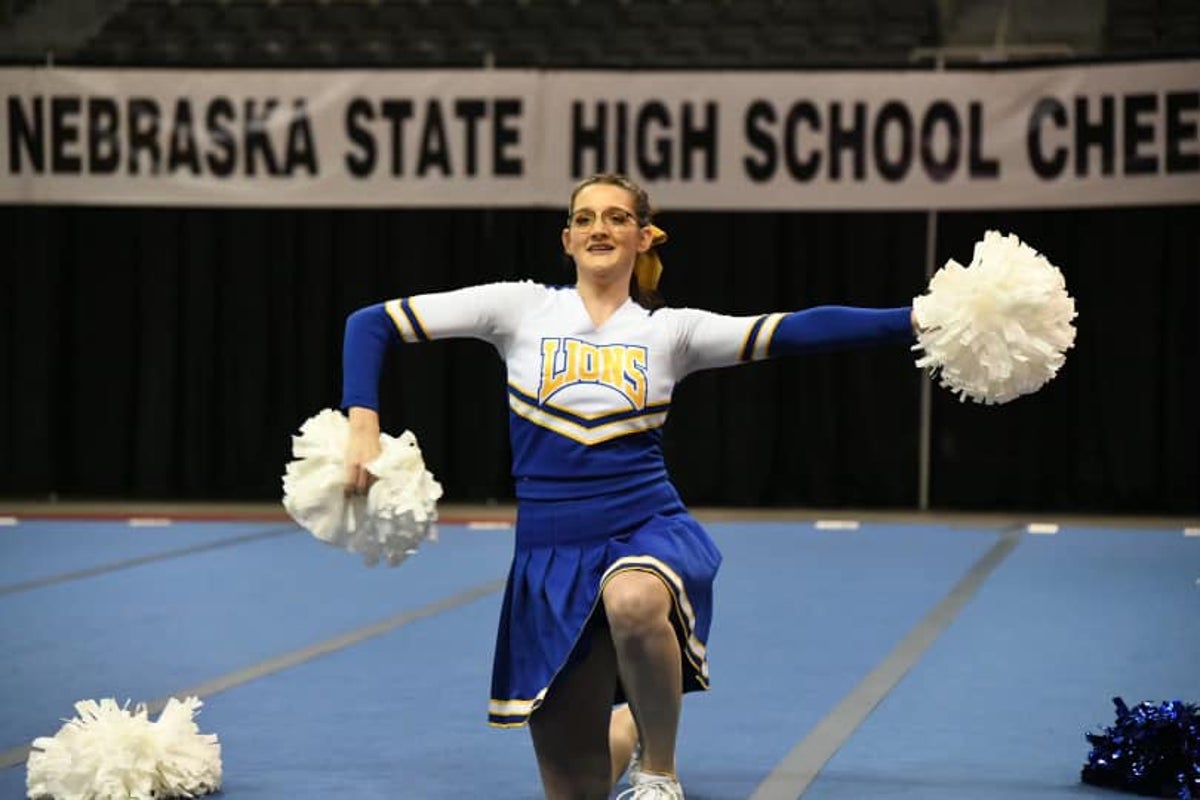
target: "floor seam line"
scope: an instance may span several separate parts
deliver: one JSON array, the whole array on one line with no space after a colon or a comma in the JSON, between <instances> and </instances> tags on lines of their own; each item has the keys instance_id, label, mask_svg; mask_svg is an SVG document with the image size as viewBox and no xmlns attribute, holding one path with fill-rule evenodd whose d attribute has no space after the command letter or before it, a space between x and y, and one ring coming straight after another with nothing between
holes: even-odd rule
<instances>
[{"instance_id":1,"label":"floor seam line","mask_svg":"<svg viewBox=\"0 0 1200 800\"><path fill-rule=\"evenodd\" d=\"M266 676L279 672L387 633L409 624L468 604L503 588L507 579L501 578L478 585L418 608L287 653L174 692L145 703L150 716L157 715L172 697L184 698L194 696L202 699ZM32 746L26 745L0 752L0 770L25 763Z\"/></svg>"},{"instance_id":2,"label":"floor seam line","mask_svg":"<svg viewBox=\"0 0 1200 800\"><path fill-rule=\"evenodd\" d=\"M1001 530L997 541L964 573L950 590L910 629L896 646L797 744L784 757L757 787L749 800L797 800L804 794L826 764L877 706L949 626L991 574L1018 545L1022 537L1023 525L1010 525Z\"/></svg>"}]
</instances>

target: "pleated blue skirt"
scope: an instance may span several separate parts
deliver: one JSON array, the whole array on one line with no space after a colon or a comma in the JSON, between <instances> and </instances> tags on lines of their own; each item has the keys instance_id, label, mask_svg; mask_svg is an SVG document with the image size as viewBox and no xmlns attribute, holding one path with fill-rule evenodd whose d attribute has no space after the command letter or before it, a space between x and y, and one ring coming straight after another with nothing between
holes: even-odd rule
<instances>
[{"instance_id":1,"label":"pleated blue skirt","mask_svg":"<svg viewBox=\"0 0 1200 800\"><path fill-rule=\"evenodd\" d=\"M702 527L687 512L674 488L667 481L657 481L642 487L584 499L519 502L515 550L499 622L489 707L489 724L502 727L522 726L554 687L554 680L586 654L587 639L584 635L603 613L599 606L603 585L612 575L628 569L654 573L667 586L674 600L671 618L681 646L684 692L708 689L706 645L712 618L712 585L721 560L720 552ZM614 703L624 701L619 685Z\"/></svg>"}]
</instances>

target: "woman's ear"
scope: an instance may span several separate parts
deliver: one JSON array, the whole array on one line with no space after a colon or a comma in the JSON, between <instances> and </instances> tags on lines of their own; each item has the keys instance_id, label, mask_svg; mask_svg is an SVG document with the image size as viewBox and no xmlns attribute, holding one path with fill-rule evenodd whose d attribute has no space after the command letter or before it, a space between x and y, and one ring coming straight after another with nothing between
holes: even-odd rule
<instances>
[{"instance_id":1,"label":"woman's ear","mask_svg":"<svg viewBox=\"0 0 1200 800\"><path fill-rule=\"evenodd\" d=\"M566 255L570 256L570 232L569 228L564 228L561 235L561 239L564 252Z\"/></svg>"},{"instance_id":2,"label":"woman's ear","mask_svg":"<svg viewBox=\"0 0 1200 800\"><path fill-rule=\"evenodd\" d=\"M640 237L637 249L638 253L645 253L651 249L653 242L653 232L649 225L640 228Z\"/></svg>"}]
</instances>

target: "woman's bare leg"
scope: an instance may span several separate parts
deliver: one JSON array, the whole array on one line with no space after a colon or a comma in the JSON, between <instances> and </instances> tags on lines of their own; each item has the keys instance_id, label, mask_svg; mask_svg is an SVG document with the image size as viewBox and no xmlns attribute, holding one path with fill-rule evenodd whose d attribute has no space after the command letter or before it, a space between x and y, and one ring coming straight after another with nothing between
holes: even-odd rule
<instances>
[{"instance_id":1,"label":"woman's bare leg","mask_svg":"<svg viewBox=\"0 0 1200 800\"><path fill-rule=\"evenodd\" d=\"M612 784L616 785L628 767L634 749L638 740L638 734L636 724L633 718L630 706L624 705L613 709L609 729L609 747L611 756L612 774Z\"/></svg>"},{"instance_id":2,"label":"woman's bare leg","mask_svg":"<svg viewBox=\"0 0 1200 800\"><path fill-rule=\"evenodd\" d=\"M682 684L681 653L675 630L668 618L673 604L671 594L659 576L641 571L627 570L618 573L609 579L603 591L603 600L616 656L617 670L635 719L642 748L642 769L649 773L676 775L675 750L682 701Z\"/></svg>"},{"instance_id":3,"label":"woman's bare leg","mask_svg":"<svg viewBox=\"0 0 1200 800\"><path fill-rule=\"evenodd\" d=\"M613 645L607 629L593 626L589 653L584 660L573 665L556 680L542 704L530 717L530 729L547 800L607 800L612 787L609 736L612 704L616 685L616 669Z\"/></svg>"}]
</instances>

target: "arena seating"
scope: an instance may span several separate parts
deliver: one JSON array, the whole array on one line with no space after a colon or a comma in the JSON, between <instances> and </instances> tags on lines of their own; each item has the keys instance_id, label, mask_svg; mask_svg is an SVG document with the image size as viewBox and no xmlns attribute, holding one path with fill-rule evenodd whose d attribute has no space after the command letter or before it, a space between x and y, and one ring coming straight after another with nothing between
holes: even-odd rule
<instances>
[{"instance_id":1,"label":"arena seating","mask_svg":"<svg viewBox=\"0 0 1200 800\"><path fill-rule=\"evenodd\" d=\"M937 44L936 4L930 0L727 0L614 0L377 0L329 2L320 0L133 0L111 18L70 60L87 64L296 66L497 67L669 68L758 67L904 63L913 48Z\"/></svg>"},{"instance_id":2,"label":"arena seating","mask_svg":"<svg viewBox=\"0 0 1200 800\"><path fill-rule=\"evenodd\" d=\"M55 63L98 66L397 67L659 68L664 69L861 67L906 65L914 52L954 43L951 14L971 7L965 0L512 0L109 0L110 12L69 47L54 47ZM1081 48L1064 35L1071 23L1067 9L1081 7L1096 20L1086 3L1050 8L1034 2L1011 4L1010 33L1054 38L1075 45L1076 56L1125 57L1200 55L1200 4L1194 0L1106 0L1101 40ZM66 0L0 0L0 33L19 31L20 18L32 9ZM37 63L42 54L5 52L0 36L0 58L13 63Z\"/></svg>"},{"instance_id":3,"label":"arena seating","mask_svg":"<svg viewBox=\"0 0 1200 800\"><path fill-rule=\"evenodd\" d=\"M32 5L35 0L0 0L0 24L4 24L15 19Z\"/></svg>"},{"instance_id":4,"label":"arena seating","mask_svg":"<svg viewBox=\"0 0 1200 800\"><path fill-rule=\"evenodd\" d=\"M1109 0L1105 28L1105 52L1114 55L1194 55L1200 52L1200 4L1192 0Z\"/></svg>"}]
</instances>

